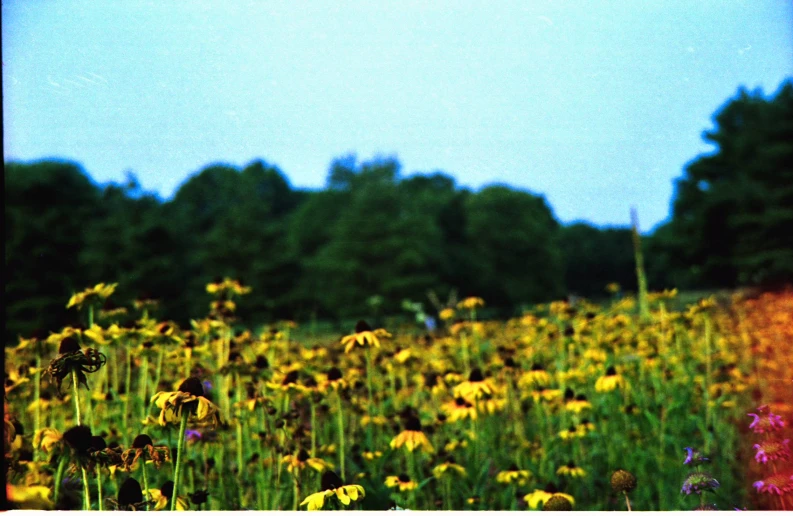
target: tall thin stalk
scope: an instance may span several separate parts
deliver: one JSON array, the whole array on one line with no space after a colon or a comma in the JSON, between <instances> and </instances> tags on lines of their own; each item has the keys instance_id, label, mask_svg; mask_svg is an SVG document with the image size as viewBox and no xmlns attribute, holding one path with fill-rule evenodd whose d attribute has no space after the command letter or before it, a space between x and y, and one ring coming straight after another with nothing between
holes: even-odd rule
<instances>
[{"instance_id":1,"label":"tall thin stalk","mask_svg":"<svg viewBox=\"0 0 793 516\"><path fill-rule=\"evenodd\" d=\"M343 414L340 389L336 391L337 406L337 419L339 435L339 456L341 477L345 479L345 438Z\"/></svg>"},{"instance_id":2,"label":"tall thin stalk","mask_svg":"<svg viewBox=\"0 0 793 516\"><path fill-rule=\"evenodd\" d=\"M177 492L179 485L181 471L181 467L183 460L183 456L185 437L187 422L189 415L189 411L182 407L182 417L179 430L178 438L177 453L174 476L174 483L171 504L171 510L175 512L177 505Z\"/></svg>"},{"instance_id":3,"label":"tall thin stalk","mask_svg":"<svg viewBox=\"0 0 793 516\"><path fill-rule=\"evenodd\" d=\"M73 369L71 373L74 401L75 411L77 426L81 425L80 403L77 374L76 370ZM84 493L84 510L90 510L90 492L87 472L85 466L81 465Z\"/></svg>"},{"instance_id":4,"label":"tall thin stalk","mask_svg":"<svg viewBox=\"0 0 793 516\"><path fill-rule=\"evenodd\" d=\"M644 268L644 262L639 231L638 215L635 207L631 207L632 235L638 287L638 301L640 318L645 321L649 319L649 314L648 293L646 276Z\"/></svg>"}]
</instances>

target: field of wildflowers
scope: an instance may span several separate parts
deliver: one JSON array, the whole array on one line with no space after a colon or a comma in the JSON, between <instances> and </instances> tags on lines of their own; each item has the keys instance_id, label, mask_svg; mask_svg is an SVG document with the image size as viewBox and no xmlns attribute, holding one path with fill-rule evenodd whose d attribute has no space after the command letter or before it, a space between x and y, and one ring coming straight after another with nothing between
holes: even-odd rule
<instances>
[{"instance_id":1,"label":"field of wildflowers","mask_svg":"<svg viewBox=\"0 0 793 516\"><path fill-rule=\"evenodd\" d=\"M793 292L706 299L681 307L674 292L650 293L646 315L637 315L636 300L612 287L613 299L605 305L559 302L534 307L519 318L506 321L479 320L484 300L471 297L439 311L440 326L429 334L413 326L376 328L361 320L345 335L310 336L291 320L253 330L235 317L236 306L251 289L229 278L206 286L214 298L208 316L184 328L156 318L156 301L140 300L127 309L102 310L116 286L103 284L74 295L67 304L84 315L86 324L47 335L22 336L15 348L6 348L4 448L9 502L15 507L46 509L229 510L252 509L596 510L793 509L793 466L790 455L793 379Z\"/></svg>"}]
</instances>

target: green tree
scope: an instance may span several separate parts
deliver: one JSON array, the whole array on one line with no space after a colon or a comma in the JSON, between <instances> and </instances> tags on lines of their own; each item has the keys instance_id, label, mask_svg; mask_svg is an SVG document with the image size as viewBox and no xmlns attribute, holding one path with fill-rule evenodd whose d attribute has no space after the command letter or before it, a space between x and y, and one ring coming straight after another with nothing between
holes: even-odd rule
<instances>
[{"instance_id":1,"label":"green tree","mask_svg":"<svg viewBox=\"0 0 793 516\"><path fill-rule=\"evenodd\" d=\"M66 162L44 161L31 164L5 163L5 221L6 237L5 256L6 280L5 287L6 343L15 341L18 335L27 336L34 330L56 330L65 324L79 322L73 312L67 313L65 306L71 294L90 285L91 273L81 265L80 254L85 245L85 229L95 220L100 202L98 189L78 165Z\"/></svg>"},{"instance_id":2,"label":"green tree","mask_svg":"<svg viewBox=\"0 0 793 516\"><path fill-rule=\"evenodd\" d=\"M468 197L466 205L467 237L473 259L473 267L467 283L459 286L462 294L476 294L485 299L490 305L513 309L520 304L546 301L560 296L563 291L564 266L558 240L558 224L543 197L502 186L490 186Z\"/></svg>"},{"instance_id":3,"label":"green tree","mask_svg":"<svg viewBox=\"0 0 793 516\"><path fill-rule=\"evenodd\" d=\"M783 84L774 98L766 99L760 91L749 93L743 89L714 116L715 129L704 133L704 138L716 147L713 153L698 157L687 166L684 175L677 183L672 220L664 235L669 254L680 253L676 259L701 286L733 286L737 284L774 284L793 281L793 187L793 82Z\"/></svg>"}]
</instances>

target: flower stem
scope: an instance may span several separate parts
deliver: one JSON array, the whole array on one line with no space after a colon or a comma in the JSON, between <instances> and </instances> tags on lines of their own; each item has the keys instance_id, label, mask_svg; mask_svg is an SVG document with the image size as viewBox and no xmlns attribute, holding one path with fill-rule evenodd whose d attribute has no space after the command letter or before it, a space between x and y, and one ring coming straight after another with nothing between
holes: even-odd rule
<instances>
[{"instance_id":1,"label":"flower stem","mask_svg":"<svg viewBox=\"0 0 793 516\"><path fill-rule=\"evenodd\" d=\"M36 435L41 427L40 387L41 379L41 367L40 344L36 341L36 354L35 363L36 371L34 379L34 395L35 401L34 424L34 436ZM34 461L38 461L39 448L34 448Z\"/></svg>"},{"instance_id":2,"label":"flower stem","mask_svg":"<svg viewBox=\"0 0 793 516\"><path fill-rule=\"evenodd\" d=\"M150 497L148 480L145 458L142 458L141 462L141 466L143 479L145 498L147 502L150 501ZM147 504L146 508L147 512L149 510L149 506Z\"/></svg>"},{"instance_id":3,"label":"flower stem","mask_svg":"<svg viewBox=\"0 0 793 516\"><path fill-rule=\"evenodd\" d=\"M125 387L124 410L122 417L123 417L123 425L126 433L129 434L129 402L131 395L131 391L130 387L131 381L131 350L128 345L125 350L126 352L126 366Z\"/></svg>"},{"instance_id":4,"label":"flower stem","mask_svg":"<svg viewBox=\"0 0 793 516\"><path fill-rule=\"evenodd\" d=\"M103 504L102 478L100 464L96 464L96 479L98 494L98 511L104 511Z\"/></svg>"},{"instance_id":5,"label":"flower stem","mask_svg":"<svg viewBox=\"0 0 793 516\"><path fill-rule=\"evenodd\" d=\"M189 415L189 411L182 407L182 417L178 437L177 455L173 482L174 482L171 504L171 510L175 512L177 505L177 492L179 485L181 470L181 465L183 461L183 452L187 422Z\"/></svg>"},{"instance_id":6,"label":"flower stem","mask_svg":"<svg viewBox=\"0 0 793 516\"><path fill-rule=\"evenodd\" d=\"M339 456L341 476L344 480L345 476L345 453L344 446L345 442L343 412L342 409L341 395L340 391L336 391L337 405L337 417L339 436Z\"/></svg>"},{"instance_id":7,"label":"flower stem","mask_svg":"<svg viewBox=\"0 0 793 516\"><path fill-rule=\"evenodd\" d=\"M81 425L81 416L80 409L78 383L76 370L72 370L71 374L72 378L72 382L74 401L75 412L76 418L76 422L77 426Z\"/></svg>"},{"instance_id":8,"label":"flower stem","mask_svg":"<svg viewBox=\"0 0 793 516\"><path fill-rule=\"evenodd\" d=\"M91 510L90 494L90 490L87 471L85 467L81 465L82 477L83 481L84 499L84 510L89 511Z\"/></svg>"},{"instance_id":9,"label":"flower stem","mask_svg":"<svg viewBox=\"0 0 793 516\"><path fill-rule=\"evenodd\" d=\"M632 510L631 505L629 500L627 492L624 491L625 500L626 500L627 509L630 513Z\"/></svg>"},{"instance_id":10,"label":"flower stem","mask_svg":"<svg viewBox=\"0 0 793 516\"><path fill-rule=\"evenodd\" d=\"M56 472L54 484L54 501L56 505L58 502L59 494L62 481L63 474L68 463L68 455L64 454L61 458Z\"/></svg>"}]
</instances>

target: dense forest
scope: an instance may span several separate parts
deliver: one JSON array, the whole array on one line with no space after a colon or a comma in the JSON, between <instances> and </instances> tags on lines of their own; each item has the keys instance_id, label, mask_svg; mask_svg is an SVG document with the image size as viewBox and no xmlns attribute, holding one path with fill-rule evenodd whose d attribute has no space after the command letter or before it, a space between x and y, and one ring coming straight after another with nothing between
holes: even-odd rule
<instances>
[{"instance_id":1,"label":"dense forest","mask_svg":"<svg viewBox=\"0 0 793 516\"><path fill-rule=\"evenodd\" d=\"M96 185L79 164L66 162L5 163L6 300L6 343L38 330L44 332L78 320L64 308L71 293L100 282L118 282L114 303L125 305L138 298L160 299L159 317L183 323L205 314L210 300L204 285L218 277L231 276L254 288L237 312L249 325L282 319L306 320L310 318L333 320L362 315L400 313L405 299L427 303L428 292L443 303L451 293L484 297L493 316L513 315L524 305L575 295L603 297L605 284L616 282L629 292L636 289L631 228L600 228L586 223L560 224L543 196L504 185L491 185L475 191L457 185L454 178L441 172L403 176L395 159L360 163L348 157L332 162L324 190L294 189L283 171L257 160L242 169L214 164L190 177L167 202L144 190L131 173L126 184ZM712 153L693 158L677 181L669 220L641 238L650 288L732 288L742 285L773 287L793 282L793 83L787 81L773 97L741 90L714 115L715 127L703 135L715 148Z\"/></svg>"}]
</instances>

